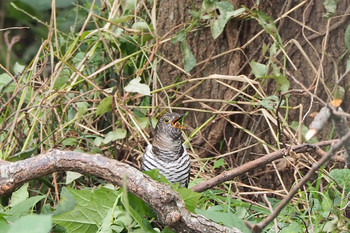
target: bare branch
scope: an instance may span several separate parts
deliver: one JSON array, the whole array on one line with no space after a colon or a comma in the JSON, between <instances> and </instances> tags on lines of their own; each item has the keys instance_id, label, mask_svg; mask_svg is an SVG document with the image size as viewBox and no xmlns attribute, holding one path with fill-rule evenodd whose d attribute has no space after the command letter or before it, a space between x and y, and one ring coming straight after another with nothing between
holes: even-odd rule
<instances>
[{"instance_id":1,"label":"bare branch","mask_svg":"<svg viewBox=\"0 0 350 233\"><path fill-rule=\"evenodd\" d=\"M331 109L333 110L332 114L333 113L331 117L334 128L339 137L343 137L344 136L349 132L349 128L346 116L336 115L334 114L335 110L336 109ZM346 140L343 145L345 149L346 153L345 151L346 168L350 168L350 140ZM338 113L344 113L344 112L341 107L338 107Z\"/></svg>"},{"instance_id":2,"label":"bare branch","mask_svg":"<svg viewBox=\"0 0 350 233\"><path fill-rule=\"evenodd\" d=\"M348 114L343 111L341 107L339 107L340 103L333 102L328 105L323 107L320 111L315 117L311 124L310 123L309 129L305 136L306 140L309 140L322 130L326 125L329 119L331 119L336 132L340 138L344 136L349 132L349 127L347 121ZM345 155L346 167L350 169L350 141L344 141L344 147L346 151Z\"/></svg>"},{"instance_id":3,"label":"bare branch","mask_svg":"<svg viewBox=\"0 0 350 233\"><path fill-rule=\"evenodd\" d=\"M236 233L240 232L238 229L225 227L211 221L202 216L193 214L186 210L184 202L174 190L168 185L156 182L146 175L134 168L124 163L96 154L90 154L78 152L53 150L39 156L16 162L12 162L0 161L0 195L4 195L13 191L22 184L30 180L50 174L59 171L74 171L84 174L88 174L103 178L108 182L112 183L119 186L123 186L123 178L126 177L126 186L129 192L133 193L147 203L154 209L162 223L177 232L221 232Z\"/></svg>"},{"instance_id":4,"label":"bare branch","mask_svg":"<svg viewBox=\"0 0 350 233\"><path fill-rule=\"evenodd\" d=\"M305 136L306 140L310 140L313 137L324 128L328 121L331 115L331 112L328 106L326 106L322 108L318 114L317 114L312 122L309 127L309 131L307 132Z\"/></svg>"},{"instance_id":5,"label":"bare branch","mask_svg":"<svg viewBox=\"0 0 350 233\"><path fill-rule=\"evenodd\" d=\"M289 153L289 150L299 153L306 152L315 151L317 147L316 145L308 144L303 144L301 145L293 146L289 149L282 149L266 155L252 161L246 163L238 167L228 171L226 171L217 176L203 182L202 182L191 188L194 191L198 192L202 192L226 181L232 180L235 177L257 168L273 161L277 159L281 158Z\"/></svg>"},{"instance_id":6,"label":"bare branch","mask_svg":"<svg viewBox=\"0 0 350 233\"><path fill-rule=\"evenodd\" d=\"M342 147L345 141L349 140L350 136L350 132L348 132L345 136L340 139L337 143L333 145L325 156L320 159L317 163L313 164L311 168L303 178L294 186L293 187L285 198L281 201L273 212L263 221L258 224L250 225L252 224L247 223L247 226L251 229L253 233L259 233L272 221L277 217L280 212L290 201L293 197L303 185L305 185L307 181L311 178L313 174L317 172L319 168L329 160L336 152L338 150Z\"/></svg>"}]
</instances>

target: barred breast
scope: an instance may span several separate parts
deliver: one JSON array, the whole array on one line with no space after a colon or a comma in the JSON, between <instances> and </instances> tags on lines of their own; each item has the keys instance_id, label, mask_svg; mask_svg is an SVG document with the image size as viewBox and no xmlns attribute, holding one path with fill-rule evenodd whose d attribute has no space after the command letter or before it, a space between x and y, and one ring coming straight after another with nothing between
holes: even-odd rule
<instances>
[{"instance_id":1,"label":"barred breast","mask_svg":"<svg viewBox=\"0 0 350 233\"><path fill-rule=\"evenodd\" d=\"M154 169L158 169L160 174L164 175L166 179L172 183L179 183L179 187L186 187L188 186L190 171L190 158L187 153L186 149L182 144L183 150L181 156L175 156L168 155L169 158L177 158L173 160L165 160L155 156L152 150L152 145L148 145L143 156L142 165L142 170L146 171Z\"/></svg>"}]
</instances>

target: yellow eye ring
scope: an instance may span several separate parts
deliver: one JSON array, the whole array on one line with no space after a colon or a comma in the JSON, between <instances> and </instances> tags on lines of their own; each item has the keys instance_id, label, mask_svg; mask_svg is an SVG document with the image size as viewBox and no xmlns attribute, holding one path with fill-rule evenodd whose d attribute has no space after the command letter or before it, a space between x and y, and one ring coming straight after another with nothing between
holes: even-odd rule
<instances>
[{"instance_id":1,"label":"yellow eye ring","mask_svg":"<svg viewBox=\"0 0 350 233\"><path fill-rule=\"evenodd\" d=\"M170 123L170 119L169 118L165 118L164 121L166 124Z\"/></svg>"}]
</instances>

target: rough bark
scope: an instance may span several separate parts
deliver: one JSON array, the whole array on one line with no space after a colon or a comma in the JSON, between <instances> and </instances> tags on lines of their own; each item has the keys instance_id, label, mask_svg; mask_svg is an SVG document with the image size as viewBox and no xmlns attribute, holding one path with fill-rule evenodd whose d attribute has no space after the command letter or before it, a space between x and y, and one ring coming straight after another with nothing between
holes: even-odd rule
<instances>
[{"instance_id":1,"label":"rough bark","mask_svg":"<svg viewBox=\"0 0 350 233\"><path fill-rule=\"evenodd\" d=\"M214 41L207 26L187 34L187 41L198 63L227 51L233 51L198 66L190 72L192 78L205 77L212 74L238 75L242 74L254 79L249 64L252 59L265 64L272 58L281 69L290 72L286 76L290 83L290 90L302 89L298 82L302 84L313 94L320 97L324 102L330 102L332 89L346 69L346 60L343 56L346 52L344 41L344 32L349 23L350 0L338 1L335 18L329 20L323 16L326 12L322 1L295 1L291 0L285 1L278 0L266 1L260 1L260 5L256 7L256 1L231 1L237 8L243 5L252 9L258 9L275 19L276 25L287 55L291 59L285 62L282 53L275 57L269 58L267 54L262 54L262 45L272 45L272 37L264 32L247 44L262 28L256 20L252 19L247 20L233 19L227 25L222 35ZM236 93L229 89L212 81L207 81L196 87L183 85L177 90L179 94L186 93L176 104L189 108L233 111L244 109L241 114L219 113L215 120L203 128L192 142L197 154L202 157L210 157L250 145L257 142L254 138L241 129L248 129L268 144L278 147L267 123L261 114L243 114L251 111L253 107L234 105L226 106L222 103L196 102L182 104L181 100L194 99L217 99L230 100ZM190 11L199 9L202 1L198 0L190 2L178 0L161 2L157 16L157 31L160 36L167 34L167 38L175 35L177 31L182 29L181 24L191 22L192 17ZM288 125L294 121L307 125L313 120L308 113L320 111L322 103L308 94L301 94L296 91L289 94L288 103ZM231 167L244 163L266 153L261 143L257 145L229 156L224 157ZM161 82L166 84L173 83L175 78L185 79L189 78L174 66L162 61L158 72ZM182 55L179 43L175 44L163 43L161 49L161 55L177 66L182 67ZM197 128L213 114L190 111L186 121L190 128ZM259 176L256 183L267 188L275 189L280 188L280 182L270 182L278 177L268 173L268 177ZM274 80L263 80L263 86L266 96L277 95ZM298 143L294 138L281 133L280 143L293 145ZM348 78L343 78L338 84L346 90L344 100L348 99L350 82ZM281 174L287 187L291 187L294 179L292 174ZM347 100L341 105L346 113L350 110L350 104ZM319 139L328 138L330 128L319 135ZM238 124L241 128L235 126L224 119L225 117ZM216 150L220 142L224 142L219 154ZM234 82L226 83L239 89L239 84ZM290 11L299 4L303 4L295 10ZM278 131L278 127L273 124L273 130ZM293 80L289 74L293 75L297 81ZM282 115L287 112L280 109ZM285 17L279 18L288 12Z\"/></svg>"},{"instance_id":2,"label":"rough bark","mask_svg":"<svg viewBox=\"0 0 350 233\"><path fill-rule=\"evenodd\" d=\"M128 191L134 194L150 205L154 209L162 223L177 232L232 232L239 233L238 229L225 227L211 221L200 215L196 215L186 210L183 200L168 185L156 182L146 175L134 168L124 163L95 154L89 154L78 152L53 150L44 154L24 160L16 162L12 162L0 161L0 196L14 191L16 187L32 179L44 176L59 171L74 171L84 174L88 174L100 177L111 183L119 186L123 186L123 177L127 178L126 184Z\"/></svg>"},{"instance_id":3,"label":"rough bark","mask_svg":"<svg viewBox=\"0 0 350 233\"><path fill-rule=\"evenodd\" d=\"M187 41L198 62L204 61L214 55L219 54L236 47L238 42L239 29L239 23L235 21L231 21L228 28L231 32L222 36L216 41L214 41L209 28L204 28L201 30L187 34ZM191 21L190 11L194 5L194 10L198 10L202 2L197 0L190 4L186 1L177 0L173 1L163 1L159 9L157 17L159 22L158 33L162 37L177 26ZM195 77L205 77L212 74L237 75L240 69L241 56L241 52L236 52L221 57L200 65L190 72ZM188 93L175 104L181 104L181 101L190 97L190 99L228 99L235 94L232 90L219 84L213 80L209 80L193 88L193 83L181 86L181 93ZM212 147L222 138L225 127L227 123L224 119L218 119L213 123L208 124L193 141L192 145L199 149L199 153L213 149ZM173 66L165 62L162 62L158 73L163 84L166 85L173 83L176 77L180 76L182 80L187 78L183 73ZM183 67L182 61L183 57L179 43L174 44L170 43L165 43L161 48L162 55L178 66ZM211 110L219 109L226 110L229 105L221 103L209 103L196 101L196 102L185 104L184 106L189 108ZM192 112L185 123L194 128L199 126L212 116L212 114L196 112ZM181 27L171 33L170 36L183 29ZM229 85L238 85L231 81L225 81ZM200 150L203 146L204 150ZM190 92L187 91L192 88Z\"/></svg>"}]
</instances>

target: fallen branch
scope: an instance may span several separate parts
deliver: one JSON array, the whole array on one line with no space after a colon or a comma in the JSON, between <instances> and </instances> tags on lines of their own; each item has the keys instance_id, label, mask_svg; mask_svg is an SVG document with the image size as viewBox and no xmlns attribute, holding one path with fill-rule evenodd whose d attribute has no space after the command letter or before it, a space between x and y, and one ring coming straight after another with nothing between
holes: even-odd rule
<instances>
[{"instance_id":1,"label":"fallen branch","mask_svg":"<svg viewBox=\"0 0 350 233\"><path fill-rule=\"evenodd\" d=\"M123 186L123 178L126 177L126 186L129 192L133 193L147 203L157 214L161 222L169 227L176 232L221 232L236 233L240 232L238 229L225 227L211 221L200 215L196 215L186 210L184 202L174 190L168 185L156 182L146 175L134 168L124 163L96 154L90 154L78 152L53 150L39 156L16 162L12 162L0 161L0 195L8 194L27 181L59 171L74 171L84 174L88 174L100 177L109 182L119 186Z\"/></svg>"}]
</instances>

